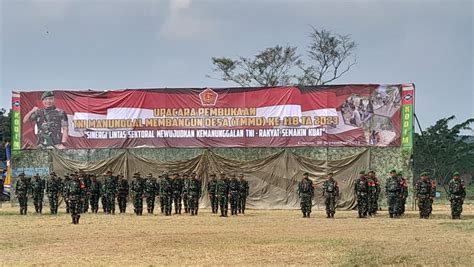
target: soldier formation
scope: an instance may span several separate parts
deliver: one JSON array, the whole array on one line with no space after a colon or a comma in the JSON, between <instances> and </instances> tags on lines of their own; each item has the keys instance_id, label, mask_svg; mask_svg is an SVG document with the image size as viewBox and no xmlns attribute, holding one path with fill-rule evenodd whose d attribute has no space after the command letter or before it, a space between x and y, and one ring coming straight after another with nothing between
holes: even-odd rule
<instances>
[{"instance_id":1,"label":"soldier formation","mask_svg":"<svg viewBox=\"0 0 474 267\"><path fill-rule=\"evenodd\" d=\"M125 213L129 195L133 203L134 213L138 216L143 215L143 199L145 199L148 214L154 214L155 200L159 198L161 212L166 216L171 216L174 203L174 214L181 214L184 200L184 213L188 213L192 216L198 215L199 201L202 195L202 182L194 171L190 174L174 173L170 175L166 172L158 177L158 181L151 173L142 178L139 172L134 173L131 183L121 174L114 176L110 169L103 174L103 178L99 180L95 174L87 174L81 171L66 175L62 181L53 171L47 181L36 175L30 179L21 173L15 187L15 192L20 204L20 215L27 215L28 195L33 196L36 213L42 214L44 192L46 191L49 201L51 214L57 214L59 205L64 201L66 208L66 212L71 214L72 224L79 224L80 214L88 212L90 205L91 213L98 213L100 199L105 214L114 214L117 200L120 213ZM207 185L207 189L211 200L212 212L217 213L217 199L220 203L221 216L227 217L228 199L230 197L232 215L239 213L245 213L245 205L249 190L248 182L239 173L239 179L232 173L232 179L227 179L225 174L221 172L221 180L215 181L215 174L211 174L211 179Z\"/></svg>"}]
</instances>

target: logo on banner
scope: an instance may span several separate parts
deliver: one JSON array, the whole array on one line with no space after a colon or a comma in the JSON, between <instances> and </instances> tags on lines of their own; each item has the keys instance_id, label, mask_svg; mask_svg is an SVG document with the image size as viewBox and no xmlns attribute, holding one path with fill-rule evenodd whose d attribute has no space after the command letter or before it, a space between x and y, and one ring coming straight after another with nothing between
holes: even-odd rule
<instances>
[{"instance_id":1,"label":"logo on banner","mask_svg":"<svg viewBox=\"0 0 474 267\"><path fill-rule=\"evenodd\" d=\"M199 94L200 99L203 106L213 106L215 105L217 101L218 95L216 92L209 88L206 88L204 91Z\"/></svg>"}]
</instances>

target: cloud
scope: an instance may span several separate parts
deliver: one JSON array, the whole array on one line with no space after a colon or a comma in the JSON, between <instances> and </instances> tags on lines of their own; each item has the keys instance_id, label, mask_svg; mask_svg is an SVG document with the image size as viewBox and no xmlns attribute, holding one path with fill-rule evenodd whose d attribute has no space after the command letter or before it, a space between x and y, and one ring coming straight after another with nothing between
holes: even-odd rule
<instances>
[{"instance_id":1,"label":"cloud","mask_svg":"<svg viewBox=\"0 0 474 267\"><path fill-rule=\"evenodd\" d=\"M200 15L198 11L191 8L191 4L192 0L170 0L170 2L167 16L160 30L160 34L164 37L170 39L187 39L206 38L215 33L215 25L209 18Z\"/></svg>"}]
</instances>

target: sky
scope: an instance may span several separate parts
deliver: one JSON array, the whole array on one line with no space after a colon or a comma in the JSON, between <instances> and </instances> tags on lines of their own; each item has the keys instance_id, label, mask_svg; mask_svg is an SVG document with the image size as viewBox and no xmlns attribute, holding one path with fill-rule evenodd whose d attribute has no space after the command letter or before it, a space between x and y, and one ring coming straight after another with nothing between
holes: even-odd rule
<instances>
[{"instance_id":1,"label":"sky","mask_svg":"<svg viewBox=\"0 0 474 267\"><path fill-rule=\"evenodd\" d=\"M416 87L416 102L415 111L424 129L439 119L455 114L458 123L474 116L474 56L473 52L474 30L473 23L474 1L388 1L348 0L344 1L274 0L171 0L167 1L117 0L0 0L0 108L10 108L11 91L86 89L105 90L131 88L194 87L228 87L237 85L205 77L212 74L211 56L251 56L266 48L279 44L296 46L302 55L306 54L311 26L322 28L341 34L349 34L357 43L357 64L344 76L334 83L340 84L355 83L414 83Z\"/></svg>"}]
</instances>

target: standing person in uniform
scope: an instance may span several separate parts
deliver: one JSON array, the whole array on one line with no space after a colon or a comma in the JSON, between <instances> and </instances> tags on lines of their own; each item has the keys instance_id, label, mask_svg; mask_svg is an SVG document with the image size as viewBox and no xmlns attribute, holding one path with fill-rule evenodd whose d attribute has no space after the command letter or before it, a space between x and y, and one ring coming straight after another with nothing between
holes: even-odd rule
<instances>
[{"instance_id":1,"label":"standing person in uniform","mask_svg":"<svg viewBox=\"0 0 474 267\"><path fill-rule=\"evenodd\" d=\"M154 210L155 203L155 199L158 192L157 193L158 186L155 179L151 173L149 173L146 178L145 183L144 192L146 200L147 206L147 210L148 214L153 214Z\"/></svg>"},{"instance_id":2,"label":"standing person in uniform","mask_svg":"<svg viewBox=\"0 0 474 267\"><path fill-rule=\"evenodd\" d=\"M303 218L310 218L311 211L312 207L312 200L314 196L314 187L313 183L309 178L309 172L308 174L307 172L303 174L303 178L298 184L298 188L297 192L299 196L301 201L300 204L301 210L303 214Z\"/></svg>"},{"instance_id":3,"label":"standing person in uniform","mask_svg":"<svg viewBox=\"0 0 474 267\"><path fill-rule=\"evenodd\" d=\"M380 188L380 183L379 179L375 176L375 171L372 170L368 172L368 186L369 184L368 193L368 210L369 216L375 216L378 210L378 201L381 189Z\"/></svg>"},{"instance_id":4,"label":"standing person in uniform","mask_svg":"<svg viewBox=\"0 0 474 267\"><path fill-rule=\"evenodd\" d=\"M398 216L400 216L404 214L405 212L406 198L407 200L408 194L408 183L406 178L404 178L401 172L398 172L398 176L400 180L401 191L400 198L400 202L398 206L399 208Z\"/></svg>"},{"instance_id":5,"label":"standing person in uniform","mask_svg":"<svg viewBox=\"0 0 474 267\"><path fill-rule=\"evenodd\" d=\"M238 211L240 213L245 214L246 202L246 200L249 194L249 186L248 181L244 179L244 175L241 173L239 175L239 192Z\"/></svg>"},{"instance_id":6,"label":"standing person in uniform","mask_svg":"<svg viewBox=\"0 0 474 267\"><path fill-rule=\"evenodd\" d=\"M42 94L41 98L44 108L42 109L35 106L25 116L22 123L27 123L31 121L35 122L38 130L37 136L38 140L37 144L39 148L50 148L54 147L60 149L64 149L68 139L68 119L66 114L63 110L59 109L55 106L53 92L47 91Z\"/></svg>"},{"instance_id":7,"label":"standing person in uniform","mask_svg":"<svg viewBox=\"0 0 474 267\"><path fill-rule=\"evenodd\" d=\"M229 182L230 203L231 209L231 215L233 215L237 216L238 212L239 192L239 182L235 174L233 174L231 175L231 179Z\"/></svg>"},{"instance_id":8,"label":"standing person in uniform","mask_svg":"<svg viewBox=\"0 0 474 267\"><path fill-rule=\"evenodd\" d=\"M105 214L109 213L108 208L107 197L106 190L105 179L102 178L101 184L101 188L100 193L101 191L100 197L103 211Z\"/></svg>"},{"instance_id":9,"label":"standing person in uniform","mask_svg":"<svg viewBox=\"0 0 474 267\"><path fill-rule=\"evenodd\" d=\"M31 189L30 180L26 177L24 173L20 173L18 176L19 178L17 181L15 188L15 193L18 199L20 207L20 215L26 215L27 213L28 198L28 194L29 194Z\"/></svg>"},{"instance_id":10,"label":"standing person in uniform","mask_svg":"<svg viewBox=\"0 0 474 267\"><path fill-rule=\"evenodd\" d=\"M59 178L58 178L54 172L50 173L50 178L47 183L47 187L46 189L48 196L51 214L57 214L58 208L59 195L62 193L64 199L66 191L64 188L68 183L63 184ZM66 203L69 203L67 199L65 199Z\"/></svg>"},{"instance_id":11,"label":"standing person in uniform","mask_svg":"<svg viewBox=\"0 0 474 267\"><path fill-rule=\"evenodd\" d=\"M220 217L227 217L228 207L229 187L229 183L226 178L225 172L221 172L220 177L216 184L216 194L219 205L220 211L221 209L221 213Z\"/></svg>"},{"instance_id":12,"label":"standing person in uniform","mask_svg":"<svg viewBox=\"0 0 474 267\"><path fill-rule=\"evenodd\" d=\"M118 184L117 177L113 176L111 170L108 170L105 174L105 179L104 183L105 187L105 191L107 202L107 213L110 214L115 214L115 199L117 195L117 186Z\"/></svg>"},{"instance_id":13,"label":"standing person in uniform","mask_svg":"<svg viewBox=\"0 0 474 267\"><path fill-rule=\"evenodd\" d=\"M171 216L172 210L173 193L173 189L172 184L173 186L173 180L169 177L168 173L164 173L162 183L160 187L160 195L162 199L164 206L165 217L166 216Z\"/></svg>"},{"instance_id":14,"label":"standing person in uniform","mask_svg":"<svg viewBox=\"0 0 474 267\"><path fill-rule=\"evenodd\" d=\"M327 179L323 184L323 197L325 197L325 202L326 208L327 218L334 218L334 216L336 209L336 205L337 199L339 196L339 187L337 181L335 181L333 177L334 173L330 172L327 177Z\"/></svg>"},{"instance_id":15,"label":"standing person in uniform","mask_svg":"<svg viewBox=\"0 0 474 267\"><path fill-rule=\"evenodd\" d=\"M390 171L390 176L386 179L386 183L385 190L386 191L388 208L390 218L397 218L399 213L400 208L398 207L399 203L400 195L402 191L401 184L401 182L395 170L391 170L393 171Z\"/></svg>"},{"instance_id":16,"label":"standing person in uniform","mask_svg":"<svg viewBox=\"0 0 474 267\"><path fill-rule=\"evenodd\" d=\"M101 182L97 180L97 178L95 174L92 174L91 177L91 182L89 190L90 202L91 206L91 210L93 213L97 213L98 212L100 193L101 195Z\"/></svg>"},{"instance_id":17,"label":"standing person in uniform","mask_svg":"<svg viewBox=\"0 0 474 267\"><path fill-rule=\"evenodd\" d=\"M448 189L449 197L451 204L451 211L452 219L460 219L460 218L462 211L462 207L464 199L466 195L466 190L464 182L460 177L460 176L459 172L454 172L453 177L450 181L448 185Z\"/></svg>"},{"instance_id":18,"label":"standing person in uniform","mask_svg":"<svg viewBox=\"0 0 474 267\"><path fill-rule=\"evenodd\" d=\"M173 179L172 185L173 191L173 197L175 210L175 214L181 214L182 202L182 197L184 186L184 180L180 177L179 173L175 173Z\"/></svg>"},{"instance_id":19,"label":"standing person in uniform","mask_svg":"<svg viewBox=\"0 0 474 267\"><path fill-rule=\"evenodd\" d=\"M360 174L359 178L355 180L355 190L357 197L357 204L359 216L359 218L366 218L368 213L368 188L369 190L367 176L366 176L364 171L362 171L358 174Z\"/></svg>"},{"instance_id":20,"label":"standing person in uniform","mask_svg":"<svg viewBox=\"0 0 474 267\"><path fill-rule=\"evenodd\" d=\"M84 183L85 189L83 190L84 194L83 209L83 213L87 213L89 209L90 197L90 192L91 180L90 175L85 173L81 170L80 169L79 174L80 180Z\"/></svg>"},{"instance_id":21,"label":"standing person in uniform","mask_svg":"<svg viewBox=\"0 0 474 267\"><path fill-rule=\"evenodd\" d=\"M134 212L137 216L141 216L142 215L143 207L143 197L145 184L140 175L137 171L133 176L133 180L132 180L130 189L132 198L133 200Z\"/></svg>"},{"instance_id":22,"label":"standing person in uniform","mask_svg":"<svg viewBox=\"0 0 474 267\"><path fill-rule=\"evenodd\" d=\"M58 179L61 183L60 192L61 196L62 196L65 203L66 209L66 213L69 213L69 201L66 196L66 190L70 181L71 181L69 173L64 176L64 180L62 182ZM57 204L56 205L57 207Z\"/></svg>"},{"instance_id":23,"label":"standing person in uniform","mask_svg":"<svg viewBox=\"0 0 474 267\"><path fill-rule=\"evenodd\" d=\"M189 213L188 206L188 197L187 188L189 181L190 181L189 176L186 172L184 175L183 173L183 193L182 195L185 212L185 213Z\"/></svg>"},{"instance_id":24,"label":"standing person in uniform","mask_svg":"<svg viewBox=\"0 0 474 267\"><path fill-rule=\"evenodd\" d=\"M197 215L198 211L199 200L201 196L201 183L197 178L195 173L191 174L191 179L188 180L187 187L186 187L188 198L188 205L191 216Z\"/></svg>"},{"instance_id":25,"label":"standing person in uniform","mask_svg":"<svg viewBox=\"0 0 474 267\"><path fill-rule=\"evenodd\" d=\"M69 200L70 204L70 211L73 225L74 224L79 224L80 215L83 210L81 207L81 200L84 196L85 185L83 181L80 180L78 175L79 174L75 173L72 175L72 179L68 185L66 191L66 198Z\"/></svg>"},{"instance_id":26,"label":"standing person in uniform","mask_svg":"<svg viewBox=\"0 0 474 267\"><path fill-rule=\"evenodd\" d=\"M436 193L437 187L437 183L435 179L430 178L431 184L431 192L430 199L429 212L430 216L432 212L432 207Z\"/></svg>"},{"instance_id":27,"label":"standing person in uniform","mask_svg":"<svg viewBox=\"0 0 474 267\"><path fill-rule=\"evenodd\" d=\"M418 199L418 206L420 214L420 218L424 219L428 219L431 211L431 205L432 185L427 172L424 172L420 174L421 178L416 184L415 186L417 201Z\"/></svg>"},{"instance_id":28,"label":"standing person in uniform","mask_svg":"<svg viewBox=\"0 0 474 267\"><path fill-rule=\"evenodd\" d=\"M207 190L211 204L211 207L212 213L217 213L218 211L218 203L216 193L216 188L217 182L216 175L213 173L211 173L210 176L210 180L207 185Z\"/></svg>"},{"instance_id":29,"label":"standing person in uniform","mask_svg":"<svg viewBox=\"0 0 474 267\"><path fill-rule=\"evenodd\" d=\"M121 174L119 176L118 174L119 183L118 181L117 192L118 192L117 199L119 207L119 211L122 215L122 213L126 213L127 204L127 200L129 193L129 184L127 179Z\"/></svg>"},{"instance_id":30,"label":"standing person in uniform","mask_svg":"<svg viewBox=\"0 0 474 267\"><path fill-rule=\"evenodd\" d=\"M35 208L35 212L41 214L42 212L43 202L45 187L45 182L44 180L40 178L39 174L36 174L33 178L31 182L31 186L34 203Z\"/></svg>"}]
</instances>

